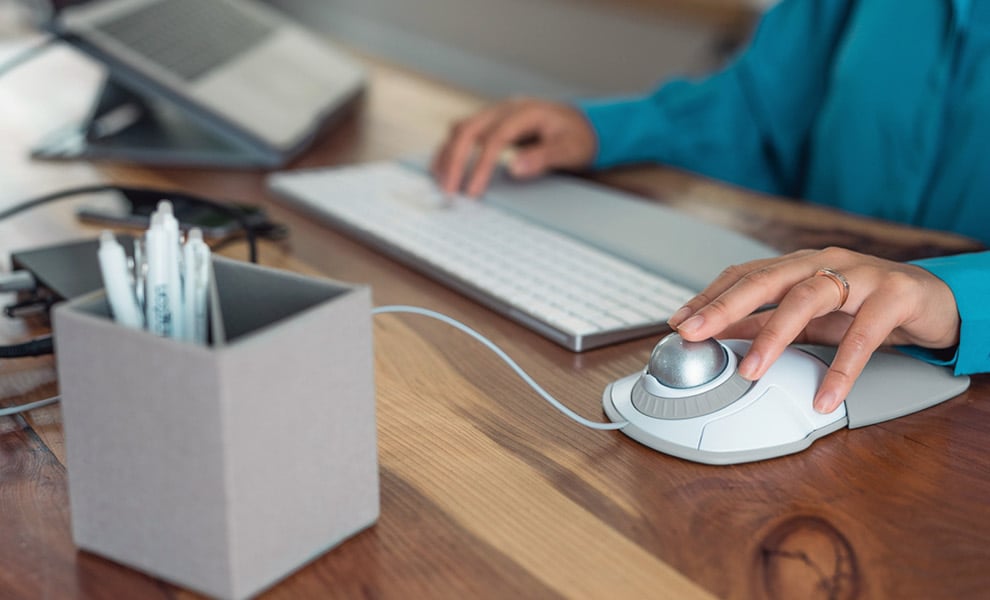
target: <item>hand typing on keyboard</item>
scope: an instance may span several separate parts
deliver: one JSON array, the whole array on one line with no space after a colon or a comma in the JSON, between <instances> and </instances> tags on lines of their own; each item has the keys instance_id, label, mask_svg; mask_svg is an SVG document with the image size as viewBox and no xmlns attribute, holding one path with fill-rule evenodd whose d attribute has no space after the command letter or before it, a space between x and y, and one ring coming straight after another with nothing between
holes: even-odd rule
<instances>
[{"instance_id":1,"label":"hand typing on keyboard","mask_svg":"<svg viewBox=\"0 0 990 600\"><path fill-rule=\"evenodd\" d=\"M590 124L579 111L567 104L535 99L513 99L496 104L462 121L455 125L433 160L431 170L444 191L454 193L463 190L468 196L479 197L487 188L500 157L507 149L515 147L516 151L507 168L514 177L531 178L555 169L581 169L590 165L596 148L596 136ZM469 173L472 156L477 156Z\"/></svg>"}]
</instances>

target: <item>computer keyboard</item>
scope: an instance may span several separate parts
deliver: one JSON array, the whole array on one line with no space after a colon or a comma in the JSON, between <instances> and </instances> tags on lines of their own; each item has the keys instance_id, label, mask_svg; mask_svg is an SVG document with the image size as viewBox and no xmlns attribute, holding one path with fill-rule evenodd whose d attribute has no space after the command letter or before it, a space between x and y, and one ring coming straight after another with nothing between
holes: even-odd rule
<instances>
[{"instance_id":1,"label":"computer keyboard","mask_svg":"<svg viewBox=\"0 0 990 600\"><path fill-rule=\"evenodd\" d=\"M246 51L275 30L271 25L230 4L225 0L164 0L149 4L100 25L98 30L140 55L186 80L194 80Z\"/></svg>"},{"instance_id":2,"label":"computer keyboard","mask_svg":"<svg viewBox=\"0 0 990 600\"><path fill-rule=\"evenodd\" d=\"M692 291L578 240L477 200L442 195L427 174L397 163L373 163L367 165L276 174L268 179L273 191L350 234L495 309L572 350L580 351L661 331L667 318L693 295Z\"/></svg>"}]
</instances>

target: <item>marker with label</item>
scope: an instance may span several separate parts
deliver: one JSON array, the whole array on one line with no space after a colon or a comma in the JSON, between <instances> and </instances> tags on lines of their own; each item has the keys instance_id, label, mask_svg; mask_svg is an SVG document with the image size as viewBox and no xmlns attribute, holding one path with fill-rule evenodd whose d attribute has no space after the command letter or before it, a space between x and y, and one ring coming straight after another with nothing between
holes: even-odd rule
<instances>
[{"instance_id":1,"label":"marker with label","mask_svg":"<svg viewBox=\"0 0 990 600\"><path fill-rule=\"evenodd\" d=\"M161 221L164 234L164 246L166 255L169 312L172 316L172 329L169 337L177 339L186 339L183 320L181 316L183 312L182 305L183 298L182 293L180 258L180 243L179 224L173 213L173 207L170 201L162 200L158 203L156 213L161 215Z\"/></svg>"},{"instance_id":2,"label":"marker with label","mask_svg":"<svg viewBox=\"0 0 990 600\"><path fill-rule=\"evenodd\" d=\"M173 315L170 308L172 303L169 297L169 267L168 263L169 253L166 248L167 238L165 233L161 214L155 212L151 219L151 225L145 236L145 249L147 265L145 304L148 331L162 337L173 337Z\"/></svg>"},{"instance_id":3,"label":"marker with label","mask_svg":"<svg viewBox=\"0 0 990 600\"><path fill-rule=\"evenodd\" d=\"M138 304L130 279L126 256L123 248L110 231L102 231L100 238L98 257L107 297L114 317L116 321L128 327L140 329L144 328L145 319Z\"/></svg>"}]
</instances>

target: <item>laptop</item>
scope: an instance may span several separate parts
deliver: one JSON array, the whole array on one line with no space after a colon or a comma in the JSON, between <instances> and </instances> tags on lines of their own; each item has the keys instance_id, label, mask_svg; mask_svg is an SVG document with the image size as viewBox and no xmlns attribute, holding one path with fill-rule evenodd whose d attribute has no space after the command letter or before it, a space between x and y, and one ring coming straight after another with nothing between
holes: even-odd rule
<instances>
[{"instance_id":1,"label":"laptop","mask_svg":"<svg viewBox=\"0 0 990 600\"><path fill-rule=\"evenodd\" d=\"M113 89L106 90L92 118L102 127L91 126L85 136L97 154L104 150L98 143L119 133L135 151L131 158L142 159L142 141L155 152L148 162L217 164L227 161L233 165L280 166L304 149L318 131L349 105L365 86L365 74L359 64L339 49L270 8L253 0L52 0L50 29L69 43L108 66ZM126 131L144 115L134 111L135 105L143 112L158 108L164 116L142 132ZM221 157L223 146L227 146L228 158ZM176 131L161 131L165 124ZM197 146L208 147L197 155Z\"/></svg>"}]
</instances>

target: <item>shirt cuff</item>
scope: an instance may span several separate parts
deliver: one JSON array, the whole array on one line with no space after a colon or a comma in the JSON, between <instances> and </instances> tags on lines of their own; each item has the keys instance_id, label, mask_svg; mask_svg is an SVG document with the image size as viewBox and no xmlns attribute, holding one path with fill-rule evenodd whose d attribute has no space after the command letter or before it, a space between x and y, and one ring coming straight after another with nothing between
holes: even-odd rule
<instances>
[{"instance_id":1,"label":"shirt cuff","mask_svg":"<svg viewBox=\"0 0 990 600\"><path fill-rule=\"evenodd\" d=\"M960 318L959 344L954 359L943 364L954 365L955 374L960 375L990 371L990 307L987 302L990 292L990 277L987 272L990 261L990 254L985 252L919 260L912 263L925 269L946 283L953 293Z\"/></svg>"}]
</instances>

